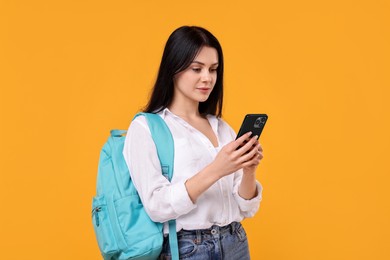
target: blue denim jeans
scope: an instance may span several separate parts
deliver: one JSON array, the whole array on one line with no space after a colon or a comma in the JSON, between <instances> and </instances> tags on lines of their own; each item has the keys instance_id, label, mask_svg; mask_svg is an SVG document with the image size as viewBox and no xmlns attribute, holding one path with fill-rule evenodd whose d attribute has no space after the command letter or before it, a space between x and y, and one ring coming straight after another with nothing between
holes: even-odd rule
<instances>
[{"instance_id":1,"label":"blue denim jeans","mask_svg":"<svg viewBox=\"0 0 390 260\"><path fill-rule=\"evenodd\" d=\"M217 226L213 226L209 229L195 230L182 230L177 233L180 259L195 260L246 260L250 259L247 237L244 229L241 224L242 223L234 222L229 225L221 227ZM170 260L171 258L169 243L169 238L165 236L162 250L159 260Z\"/></svg>"}]
</instances>

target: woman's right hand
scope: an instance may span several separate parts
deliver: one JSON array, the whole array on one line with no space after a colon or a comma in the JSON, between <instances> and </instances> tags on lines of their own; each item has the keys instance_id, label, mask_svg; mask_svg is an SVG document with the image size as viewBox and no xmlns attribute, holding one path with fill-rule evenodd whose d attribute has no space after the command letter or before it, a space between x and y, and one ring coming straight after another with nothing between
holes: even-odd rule
<instances>
[{"instance_id":1,"label":"woman's right hand","mask_svg":"<svg viewBox=\"0 0 390 260\"><path fill-rule=\"evenodd\" d=\"M215 159L210 166L222 177L230 174L238 170L253 164L252 160L256 159L259 152L259 143L256 136L250 138L251 132L248 132L236 140L231 142L223 147L217 155Z\"/></svg>"}]
</instances>

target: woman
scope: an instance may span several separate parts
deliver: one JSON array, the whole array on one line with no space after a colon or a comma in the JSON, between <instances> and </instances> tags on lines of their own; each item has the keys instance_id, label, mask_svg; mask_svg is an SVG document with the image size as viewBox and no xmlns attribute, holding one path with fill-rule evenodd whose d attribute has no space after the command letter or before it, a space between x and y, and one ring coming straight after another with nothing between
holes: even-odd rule
<instances>
[{"instance_id":1,"label":"woman","mask_svg":"<svg viewBox=\"0 0 390 260\"><path fill-rule=\"evenodd\" d=\"M147 212L153 221L160 222L176 219L176 224L180 258L191 259L249 259L249 251L246 235L240 221L247 217L252 217L257 211L260 205L262 186L255 180L255 172L263 156L261 147L256 137L249 138L250 132L235 141L235 131L221 118L223 95L223 56L221 47L217 39L204 28L192 26L184 26L175 30L170 36L166 44L155 85L145 112L158 113L166 122L173 136L175 151L173 178L170 183L161 173L161 168L145 117L137 117L130 125L125 142L124 155L130 170L132 179ZM169 240L165 236L161 259L170 259ZM169 234L165 225L164 234Z\"/></svg>"}]
</instances>

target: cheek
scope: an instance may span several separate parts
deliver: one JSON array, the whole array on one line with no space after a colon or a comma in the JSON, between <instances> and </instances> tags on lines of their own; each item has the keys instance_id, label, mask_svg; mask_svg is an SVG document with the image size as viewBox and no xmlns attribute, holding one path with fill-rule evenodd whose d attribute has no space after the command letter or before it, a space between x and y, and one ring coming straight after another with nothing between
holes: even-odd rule
<instances>
[{"instance_id":1,"label":"cheek","mask_svg":"<svg viewBox=\"0 0 390 260\"><path fill-rule=\"evenodd\" d=\"M179 76L175 78L174 82L174 86L177 86L178 88L182 88L186 86L188 83L188 78L187 76L182 74L182 75Z\"/></svg>"},{"instance_id":2,"label":"cheek","mask_svg":"<svg viewBox=\"0 0 390 260\"><path fill-rule=\"evenodd\" d=\"M180 79L181 83L184 84L190 84L194 82L195 80L196 82L196 77L195 77L192 75L188 73L184 74L183 74Z\"/></svg>"}]
</instances>

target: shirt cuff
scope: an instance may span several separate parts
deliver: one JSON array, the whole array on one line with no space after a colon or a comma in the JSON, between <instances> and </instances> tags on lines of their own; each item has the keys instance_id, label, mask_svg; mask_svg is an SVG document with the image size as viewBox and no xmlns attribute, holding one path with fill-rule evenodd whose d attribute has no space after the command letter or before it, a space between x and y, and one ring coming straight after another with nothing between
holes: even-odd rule
<instances>
[{"instance_id":1,"label":"shirt cuff","mask_svg":"<svg viewBox=\"0 0 390 260\"><path fill-rule=\"evenodd\" d=\"M240 210L244 213L245 217L252 217L257 211L260 205L260 203L262 199L262 186L257 180L256 182L257 196L249 200L247 200L243 198L239 195L238 190L235 192L234 196L239 206Z\"/></svg>"},{"instance_id":2,"label":"shirt cuff","mask_svg":"<svg viewBox=\"0 0 390 260\"><path fill-rule=\"evenodd\" d=\"M175 184L171 184L170 197L171 205L176 214L180 216L188 213L195 208L196 208L196 204L193 203L188 194L187 190L185 186L185 183L177 183Z\"/></svg>"}]
</instances>

